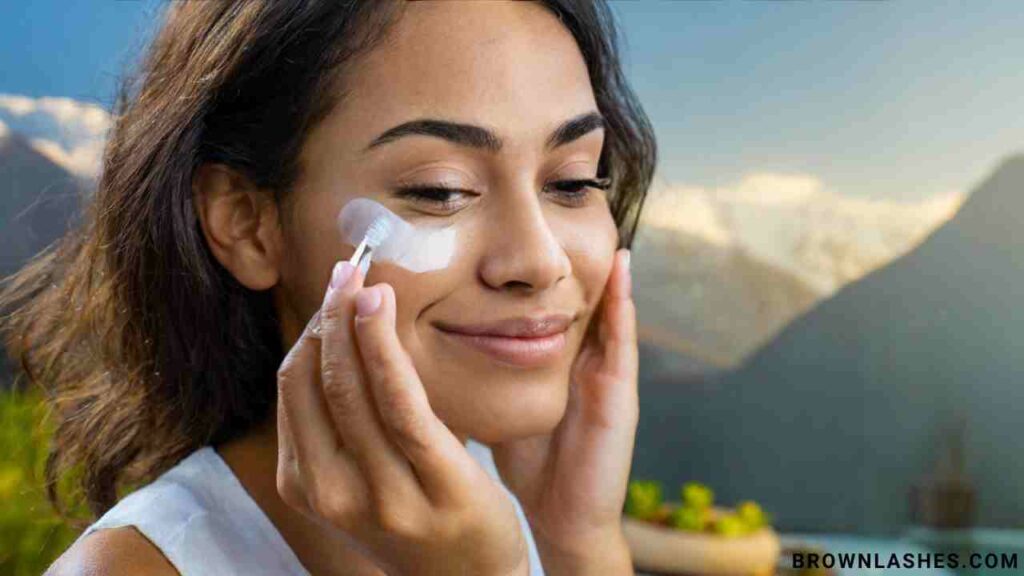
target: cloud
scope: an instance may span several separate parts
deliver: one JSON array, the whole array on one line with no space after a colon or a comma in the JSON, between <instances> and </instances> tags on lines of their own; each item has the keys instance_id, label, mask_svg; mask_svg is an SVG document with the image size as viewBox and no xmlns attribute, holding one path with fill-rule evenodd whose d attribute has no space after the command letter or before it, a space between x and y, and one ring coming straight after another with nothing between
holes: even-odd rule
<instances>
[{"instance_id":1,"label":"cloud","mask_svg":"<svg viewBox=\"0 0 1024 576\"><path fill-rule=\"evenodd\" d=\"M35 98L19 95L0 93L0 122L4 122L8 128L24 135L38 151L75 174L91 179L97 177L101 165L104 142L111 123L111 115L102 107L96 104L65 98L45 97Z\"/></svg>"},{"instance_id":2,"label":"cloud","mask_svg":"<svg viewBox=\"0 0 1024 576\"><path fill-rule=\"evenodd\" d=\"M954 215L965 197L960 192L946 192L918 201L875 199L842 194L830 189L818 178L805 174L751 173L732 185L718 188L665 184L654 187L644 209L643 225L689 233L711 243L741 250L761 260L795 273L825 295L912 249L932 230Z\"/></svg>"},{"instance_id":3,"label":"cloud","mask_svg":"<svg viewBox=\"0 0 1024 576\"><path fill-rule=\"evenodd\" d=\"M743 178L735 187L722 189L720 192L729 196L732 201L749 204L769 206L793 206L804 204L822 196L823 192L822 182L813 176L794 174L754 173Z\"/></svg>"}]
</instances>

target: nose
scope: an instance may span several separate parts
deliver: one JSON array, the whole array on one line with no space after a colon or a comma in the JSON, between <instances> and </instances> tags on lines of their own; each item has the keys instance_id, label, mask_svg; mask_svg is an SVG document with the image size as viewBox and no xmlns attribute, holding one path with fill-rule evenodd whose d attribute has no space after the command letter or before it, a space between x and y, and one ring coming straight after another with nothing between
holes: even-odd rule
<instances>
[{"instance_id":1,"label":"nose","mask_svg":"<svg viewBox=\"0 0 1024 576\"><path fill-rule=\"evenodd\" d=\"M511 290L528 293L539 292L552 287L571 273L571 261L549 225L535 191L495 206L497 213L491 216L486 239L486 245L480 271L483 282L494 289Z\"/></svg>"}]
</instances>

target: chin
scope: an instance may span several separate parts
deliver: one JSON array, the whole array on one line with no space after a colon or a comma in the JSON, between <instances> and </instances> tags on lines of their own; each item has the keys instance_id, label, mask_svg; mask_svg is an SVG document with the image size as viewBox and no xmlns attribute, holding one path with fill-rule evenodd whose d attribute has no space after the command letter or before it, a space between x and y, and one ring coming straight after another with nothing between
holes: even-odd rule
<instances>
[{"instance_id":1,"label":"chin","mask_svg":"<svg viewBox=\"0 0 1024 576\"><path fill-rule=\"evenodd\" d=\"M479 385L466 388L458 399L454 399L448 418L443 418L449 427L485 444L494 444L544 434L550 434L562 420L567 406L569 381L566 369L564 375L531 378L521 374L507 382L500 382L492 379L483 390Z\"/></svg>"}]
</instances>

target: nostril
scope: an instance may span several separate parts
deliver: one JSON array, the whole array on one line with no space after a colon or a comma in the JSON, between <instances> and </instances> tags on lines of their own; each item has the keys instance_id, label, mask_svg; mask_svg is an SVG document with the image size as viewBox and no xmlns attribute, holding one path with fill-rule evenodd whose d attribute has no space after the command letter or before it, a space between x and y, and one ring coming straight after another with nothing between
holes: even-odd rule
<instances>
[{"instance_id":1,"label":"nostril","mask_svg":"<svg viewBox=\"0 0 1024 576\"><path fill-rule=\"evenodd\" d=\"M512 280L505 283L505 286L509 288L520 289L530 289L533 287L528 282L517 280Z\"/></svg>"}]
</instances>

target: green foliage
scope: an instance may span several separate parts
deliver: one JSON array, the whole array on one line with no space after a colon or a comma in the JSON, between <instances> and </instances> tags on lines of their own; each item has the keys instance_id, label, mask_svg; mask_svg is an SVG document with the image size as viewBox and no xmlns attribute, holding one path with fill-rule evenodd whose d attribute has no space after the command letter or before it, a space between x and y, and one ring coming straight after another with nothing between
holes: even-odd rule
<instances>
[{"instance_id":1,"label":"green foliage","mask_svg":"<svg viewBox=\"0 0 1024 576\"><path fill-rule=\"evenodd\" d=\"M696 532L701 532L705 530L708 524L709 517L708 510L683 505L675 508L672 512L669 519L670 525L677 529Z\"/></svg>"},{"instance_id":2,"label":"green foliage","mask_svg":"<svg viewBox=\"0 0 1024 576\"><path fill-rule=\"evenodd\" d=\"M756 502L747 500L740 503L737 507L736 511L739 518L746 526L748 531L752 532L760 529L770 524L770 518Z\"/></svg>"},{"instance_id":3,"label":"green foliage","mask_svg":"<svg viewBox=\"0 0 1024 576\"><path fill-rule=\"evenodd\" d=\"M732 537L743 535L748 533L748 529L741 519L735 513L724 513L714 522L713 527L714 531L721 536Z\"/></svg>"},{"instance_id":4,"label":"green foliage","mask_svg":"<svg viewBox=\"0 0 1024 576\"><path fill-rule=\"evenodd\" d=\"M683 505L702 510L706 509L711 507L714 501L714 495L711 489L706 485L696 482L687 482L681 488L680 493Z\"/></svg>"},{"instance_id":5,"label":"green foliage","mask_svg":"<svg viewBox=\"0 0 1024 576\"><path fill-rule=\"evenodd\" d=\"M39 394L0 389L0 461L0 569L0 574L15 576L39 576L73 542L79 531L65 523L54 511L47 500L44 479L44 470L49 438L52 432L46 417L46 407ZM84 505L73 506L71 512L77 517L86 517ZM69 481L61 487L68 488Z\"/></svg>"},{"instance_id":6,"label":"green foliage","mask_svg":"<svg viewBox=\"0 0 1024 576\"><path fill-rule=\"evenodd\" d=\"M707 485L693 481L683 484L679 490L682 501L679 505L662 502L662 487L660 483L650 480L630 480L628 487L625 514L635 518L665 524L679 530L712 533L727 537L734 537L753 533L770 525L771 517L754 501L746 500L739 503L734 510L714 508L714 493Z\"/></svg>"},{"instance_id":7,"label":"green foliage","mask_svg":"<svg viewBox=\"0 0 1024 576\"><path fill-rule=\"evenodd\" d=\"M631 517L639 519L646 519L652 517L658 510L662 503L662 485L656 481L634 480L628 483L627 496L625 504L625 514Z\"/></svg>"}]
</instances>

